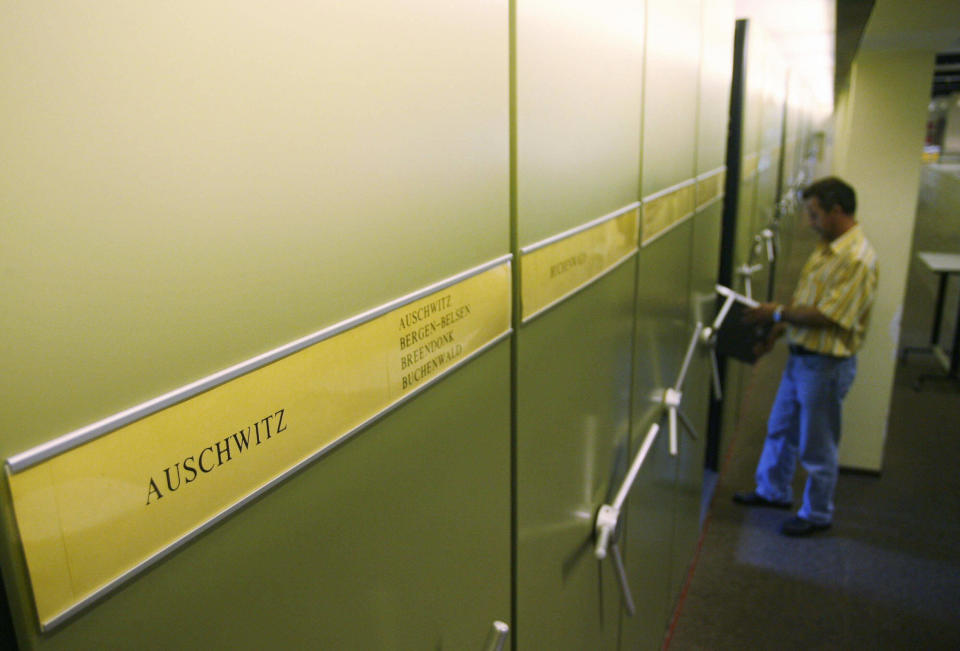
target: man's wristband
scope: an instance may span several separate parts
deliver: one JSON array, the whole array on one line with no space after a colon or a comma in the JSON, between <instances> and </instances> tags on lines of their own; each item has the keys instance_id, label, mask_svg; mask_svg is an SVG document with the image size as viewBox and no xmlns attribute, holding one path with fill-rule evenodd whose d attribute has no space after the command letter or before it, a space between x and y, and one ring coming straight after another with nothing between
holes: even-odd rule
<instances>
[{"instance_id":1,"label":"man's wristband","mask_svg":"<svg viewBox=\"0 0 960 651\"><path fill-rule=\"evenodd\" d=\"M772 318L774 323L780 323L783 319L784 305L779 305L773 310Z\"/></svg>"}]
</instances>

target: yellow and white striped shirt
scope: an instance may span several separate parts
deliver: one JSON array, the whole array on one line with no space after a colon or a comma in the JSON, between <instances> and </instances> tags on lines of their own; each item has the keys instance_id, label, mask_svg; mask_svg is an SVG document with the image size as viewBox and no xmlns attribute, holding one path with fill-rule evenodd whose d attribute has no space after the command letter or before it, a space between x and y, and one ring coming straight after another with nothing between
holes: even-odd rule
<instances>
[{"instance_id":1,"label":"yellow and white striped shirt","mask_svg":"<svg viewBox=\"0 0 960 651\"><path fill-rule=\"evenodd\" d=\"M825 328L812 328L792 325L788 330L789 341L810 351L840 357L849 357L856 353L863 341L875 296L878 278L876 252L866 239L860 225L855 225L845 233L831 242L820 241L802 269L800 279L793 295L792 304L814 306L825 316L838 325Z\"/></svg>"}]
</instances>

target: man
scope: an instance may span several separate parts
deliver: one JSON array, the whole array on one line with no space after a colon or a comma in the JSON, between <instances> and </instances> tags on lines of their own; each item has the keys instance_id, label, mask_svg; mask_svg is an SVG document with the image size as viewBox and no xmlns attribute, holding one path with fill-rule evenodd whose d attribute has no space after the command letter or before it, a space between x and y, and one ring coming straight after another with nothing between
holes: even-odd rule
<instances>
[{"instance_id":1,"label":"man","mask_svg":"<svg viewBox=\"0 0 960 651\"><path fill-rule=\"evenodd\" d=\"M768 432L756 472L756 490L734 494L734 502L749 506L768 506L787 509L792 507L791 484L798 457L808 475L801 507L796 516L783 523L781 533L792 536L808 535L831 527L833 511L833 495L838 473L838 446L841 430L841 406L856 374L856 353L863 341L877 287L876 254L855 219L856 199L854 190L839 178L831 177L816 181L801 193L810 225L822 237L803 268L790 305L763 303L746 313L747 322L774 324L766 341L759 347L761 355L769 351L786 329L791 352L768 421Z\"/></svg>"}]
</instances>

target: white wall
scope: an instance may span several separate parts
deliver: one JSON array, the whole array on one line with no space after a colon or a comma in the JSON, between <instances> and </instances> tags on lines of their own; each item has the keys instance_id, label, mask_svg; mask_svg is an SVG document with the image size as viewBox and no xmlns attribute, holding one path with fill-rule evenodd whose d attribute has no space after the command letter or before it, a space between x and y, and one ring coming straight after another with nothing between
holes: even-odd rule
<instances>
[{"instance_id":1,"label":"white wall","mask_svg":"<svg viewBox=\"0 0 960 651\"><path fill-rule=\"evenodd\" d=\"M849 93L838 116L835 173L852 184L858 195L857 217L878 254L879 262L879 291L873 311L871 327L859 356L858 377L845 403L843 436L840 449L841 466L873 471L881 471L898 344L900 319L909 264L919 185L921 156L924 142L926 115L935 54L925 51L861 51L854 62Z\"/></svg>"}]
</instances>

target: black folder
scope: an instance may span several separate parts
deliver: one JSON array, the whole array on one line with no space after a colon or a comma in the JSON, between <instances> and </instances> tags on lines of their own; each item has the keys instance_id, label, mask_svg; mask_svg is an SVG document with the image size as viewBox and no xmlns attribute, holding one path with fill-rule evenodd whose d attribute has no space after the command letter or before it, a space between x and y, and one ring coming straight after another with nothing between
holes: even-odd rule
<instances>
[{"instance_id":1,"label":"black folder","mask_svg":"<svg viewBox=\"0 0 960 651\"><path fill-rule=\"evenodd\" d=\"M732 357L748 364L753 364L759 358L754 352L755 345L764 341L770 333L773 324L749 324L744 322L743 315L748 308L741 302L734 301L730 310L717 332L716 347L717 353L722 356Z\"/></svg>"}]
</instances>

